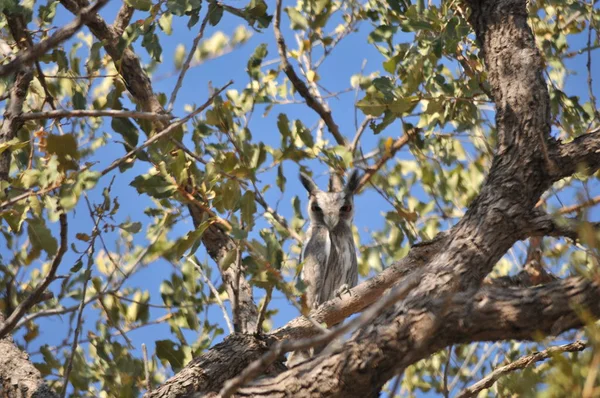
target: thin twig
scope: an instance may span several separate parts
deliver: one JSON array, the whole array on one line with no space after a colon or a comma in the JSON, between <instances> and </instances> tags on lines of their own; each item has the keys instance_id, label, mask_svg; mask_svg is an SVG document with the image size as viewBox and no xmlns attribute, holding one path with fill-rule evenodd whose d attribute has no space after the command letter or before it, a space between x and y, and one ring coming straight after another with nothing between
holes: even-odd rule
<instances>
[{"instance_id":1,"label":"thin twig","mask_svg":"<svg viewBox=\"0 0 600 398\"><path fill-rule=\"evenodd\" d=\"M292 84L301 96L306 100L306 104L320 116L327 126L336 141L339 145L346 146L346 141L332 117L330 110L326 108L324 104L318 101L310 92L306 84L298 76L288 60L286 46L283 36L280 29L281 15L281 10L282 0L277 0L275 9L273 27L283 70Z\"/></svg>"},{"instance_id":2,"label":"thin twig","mask_svg":"<svg viewBox=\"0 0 600 398\"><path fill-rule=\"evenodd\" d=\"M590 100L592 110L597 121L600 122L600 112L596 106L597 102L593 90L592 67L591 69L592 63L591 48L592 42L591 42L593 26L594 18L594 6L595 2L594 0L590 0L590 12L588 20L587 55L587 61L586 65L588 73L587 79L588 89Z\"/></svg>"},{"instance_id":3,"label":"thin twig","mask_svg":"<svg viewBox=\"0 0 600 398\"><path fill-rule=\"evenodd\" d=\"M416 132L415 130L405 131L405 134L394 141L388 150L385 151L383 155L379 158L375 164L366 168L365 173L362 177L359 183L359 189L365 186L369 181L373 175L377 173L389 159L390 159L403 147L410 141L410 139Z\"/></svg>"},{"instance_id":4,"label":"thin twig","mask_svg":"<svg viewBox=\"0 0 600 398\"><path fill-rule=\"evenodd\" d=\"M64 118L79 117L103 117L126 118L133 118L149 120L170 120L174 118L169 115L150 112L124 111L123 110L52 110L54 111L32 112L20 115L18 119L25 121L30 120Z\"/></svg>"},{"instance_id":5,"label":"thin twig","mask_svg":"<svg viewBox=\"0 0 600 398\"><path fill-rule=\"evenodd\" d=\"M449 395L450 391L448 387L448 374L450 366L450 364L452 356L452 350L453 346L449 346L447 350L447 354L448 356L444 367L443 376L443 393L445 398L449 398Z\"/></svg>"},{"instance_id":6,"label":"thin twig","mask_svg":"<svg viewBox=\"0 0 600 398\"><path fill-rule=\"evenodd\" d=\"M266 290L266 294L263 301L262 305L260 309L258 318L257 323L257 334L261 334L263 331L262 324L264 321L266 314L266 312L267 308L272 296L273 286L269 286Z\"/></svg>"},{"instance_id":7,"label":"thin twig","mask_svg":"<svg viewBox=\"0 0 600 398\"><path fill-rule=\"evenodd\" d=\"M500 377L513 371L526 368L535 363L550 358L555 355L566 352L576 352L584 350L586 347L586 343L580 340L564 345L551 347L543 351L524 356L509 364L495 369L489 374L479 381L471 386L462 390L459 394L456 395L456 398L476 397L480 391L490 388Z\"/></svg>"},{"instance_id":8,"label":"thin twig","mask_svg":"<svg viewBox=\"0 0 600 398\"><path fill-rule=\"evenodd\" d=\"M578 204L576 204L569 206L563 207L557 211L557 214L562 215L577 212L583 209L584 208L590 207L599 203L600 203L600 195L595 197L591 199Z\"/></svg>"},{"instance_id":9,"label":"thin twig","mask_svg":"<svg viewBox=\"0 0 600 398\"><path fill-rule=\"evenodd\" d=\"M215 297L215 299L221 309L226 323L230 334L234 333L233 325L218 291L214 285L206 275L203 270L200 264L199 264L191 258L187 257L186 260L193 264L196 269Z\"/></svg>"},{"instance_id":10,"label":"thin twig","mask_svg":"<svg viewBox=\"0 0 600 398\"><path fill-rule=\"evenodd\" d=\"M204 35L204 32L210 17L211 11L210 6L206 15L201 24L200 29L198 35L194 39L189 53L183 65L175 86L172 92L166 109L168 113L171 112L173 108L178 92L182 85L185 76L190 66L195 53L198 46Z\"/></svg>"},{"instance_id":11,"label":"thin twig","mask_svg":"<svg viewBox=\"0 0 600 398\"><path fill-rule=\"evenodd\" d=\"M21 318L35 303L39 302L39 298L55 278L56 272L68 247L67 234L68 231L67 218L65 213L61 213L59 217L60 231L60 246L52 262L49 273L44 279L42 283L36 287L32 294L27 297L11 314L7 320L2 325L0 329L0 339L3 338L12 331L17 323Z\"/></svg>"},{"instance_id":12,"label":"thin twig","mask_svg":"<svg viewBox=\"0 0 600 398\"><path fill-rule=\"evenodd\" d=\"M119 166L129 158L152 144L162 138L175 131L175 129L203 111L210 105L217 96L234 82L230 80L227 84L215 92L205 103L189 114L182 118L174 121L167 127L147 140L141 145L133 149L121 158L116 160L109 166L100 173L105 175Z\"/></svg>"},{"instance_id":13,"label":"thin twig","mask_svg":"<svg viewBox=\"0 0 600 398\"><path fill-rule=\"evenodd\" d=\"M92 275L91 268L94 263L92 259L94 252L94 246L91 244L88 261L85 273L85 279L82 291L82 297L79 306L76 326L71 347L71 351L64 375L63 387L61 397L65 398L69 382L69 378L72 368L74 358L78 345L78 341L81 330L83 316L83 312L85 305L85 298L87 290L87 287Z\"/></svg>"},{"instance_id":14,"label":"thin twig","mask_svg":"<svg viewBox=\"0 0 600 398\"><path fill-rule=\"evenodd\" d=\"M366 128L373 119L373 117L372 116L368 116L363 119L363 120L358 128L354 138L351 144L350 149L351 154L354 156L362 135L366 129Z\"/></svg>"},{"instance_id":15,"label":"thin twig","mask_svg":"<svg viewBox=\"0 0 600 398\"><path fill-rule=\"evenodd\" d=\"M378 315L380 311L397 302L403 299L419 284L421 276L421 272L417 272L407 278L392 290L389 294L378 301L358 316L347 323L339 326L324 333L313 337L294 340L287 340L278 342L266 353L260 358L253 362L236 377L227 381L220 392L221 398L228 398L247 382L255 378L274 361L286 352L292 351L305 350L320 345L325 345L342 335L351 330L359 328L365 325Z\"/></svg>"},{"instance_id":16,"label":"thin twig","mask_svg":"<svg viewBox=\"0 0 600 398\"><path fill-rule=\"evenodd\" d=\"M4 76L14 72L20 69L25 65L35 60L48 51L73 36L88 20L93 15L95 15L98 10L108 2L108 0L99 0L94 4L82 9L78 17L68 24L60 28L50 37L18 55L12 61L7 64L0 66L0 76Z\"/></svg>"}]
</instances>

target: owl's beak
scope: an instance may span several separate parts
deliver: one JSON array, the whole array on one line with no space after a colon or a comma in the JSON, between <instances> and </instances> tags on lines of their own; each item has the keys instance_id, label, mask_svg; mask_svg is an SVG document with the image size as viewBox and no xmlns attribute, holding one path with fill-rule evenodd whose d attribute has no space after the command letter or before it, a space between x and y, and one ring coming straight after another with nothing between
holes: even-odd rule
<instances>
[{"instance_id":1,"label":"owl's beak","mask_svg":"<svg viewBox=\"0 0 600 398\"><path fill-rule=\"evenodd\" d=\"M336 215L332 215L334 214L330 215L326 215L324 218L324 221L329 230L333 230L337 225L339 221L339 217Z\"/></svg>"}]
</instances>

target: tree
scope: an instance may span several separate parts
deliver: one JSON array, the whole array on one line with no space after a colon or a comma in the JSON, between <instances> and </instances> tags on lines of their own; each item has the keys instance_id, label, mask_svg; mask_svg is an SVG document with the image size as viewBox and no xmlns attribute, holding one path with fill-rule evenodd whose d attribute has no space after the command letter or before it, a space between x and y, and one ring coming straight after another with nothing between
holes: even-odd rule
<instances>
[{"instance_id":1,"label":"tree","mask_svg":"<svg viewBox=\"0 0 600 398\"><path fill-rule=\"evenodd\" d=\"M381 393L412 395L427 391L464 397L490 391L496 395L527 394L599 396L600 287L598 283L597 226L592 220L600 156L600 131L592 62L599 43L597 31L600 15L594 3L503 0L440 2L302 0L291 6L254 0L241 7L211 0L125 1L118 10L104 0L50 0L45 4L6 2L1 5L4 118L0 135L0 224L5 243L1 258L0 375L2 396L184 396L192 394L231 396L377 396ZM292 183L298 170L341 174L354 166L364 170L357 214L387 209L368 234L357 230L362 284L309 313L303 301L304 286L297 279L303 236L302 201ZM329 342L322 354L287 370L284 353ZM348 64L368 48L379 57L361 70L348 71ZM220 74L203 76L202 69L232 51ZM197 31L189 49L169 37ZM247 81L229 81L225 66L245 72ZM298 317L277 325L277 312L289 307ZM166 86L159 76L174 63L174 82ZM159 325L165 327L139 341L132 334ZM586 77L583 86L571 85L573 69ZM198 81L216 80L199 99ZM339 84L344 73L353 73L350 90ZM291 210L275 204L282 198L291 199ZM348 118L347 101L354 103L354 118ZM281 294L285 305L271 300ZM232 29L231 37L217 30Z\"/></svg>"}]
</instances>

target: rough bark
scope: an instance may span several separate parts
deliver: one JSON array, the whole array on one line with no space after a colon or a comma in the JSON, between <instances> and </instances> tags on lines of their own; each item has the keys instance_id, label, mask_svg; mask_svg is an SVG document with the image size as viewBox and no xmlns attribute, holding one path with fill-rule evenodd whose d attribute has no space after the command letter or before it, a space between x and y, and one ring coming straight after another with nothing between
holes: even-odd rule
<instances>
[{"instance_id":1,"label":"rough bark","mask_svg":"<svg viewBox=\"0 0 600 398\"><path fill-rule=\"evenodd\" d=\"M86 20L86 24L94 36L103 43L105 49L118 67L128 90L144 112L167 113L160 104L152 88L151 82L139 59L132 49L126 48L121 51L118 46L119 33L123 28L123 21L131 17L129 8L124 8L117 17L115 27L108 25L97 13ZM255 332L258 313L257 308L254 302L252 288L245 278L243 271L234 264L225 270L220 268L223 281L230 300L236 303L235 326L237 332ZM218 225L211 225L202 236L202 241L211 257L219 266L226 253L235 249L235 245L231 238ZM75 15L88 4L87 0L61 0L61 4ZM199 207L189 203L188 208L196 228L204 221L205 214ZM163 129L167 126L167 122L156 122L160 124L159 129ZM194 192L193 187L186 187L189 192Z\"/></svg>"},{"instance_id":2,"label":"rough bark","mask_svg":"<svg viewBox=\"0 0 600 398\"><path fill-rule=\"evenodd\" d=\"M31 397L40 398L55 398L59 397L46 384L39 371L33 365L30 361L28 355L20 350L14 343L13 338L9 335L0 340L0 396L8 398L27 398ZM4 323L4 317L0 312L0 324Z\"/></svg>"},{"instance_id":3,"label":"rough bark","mask_svg":"<svg viewBox=\"0 0 600 398\"><path fill-rule=\"evenodd\" d=\"M0 132L0 145L15 138L23 122L19 117L23 109L23 103L25 102L29 85L33 78L33 74L29 68L25 67L15 75L15 79L10 91L9 103L4 114L4 118ZM19 49L24 50L27 48L26 25L21 15L14 15L6 11L4 12L9 30ZM5 150L0 156L0 181L4 181L8 180L10 170L11 154L11 150Z\"/></svg>"},{"instance_id":4,"label":"rough bark","mask_svg":"<svg viewBox=\"0 0 600 398\"><path fill-rule=\"evenodd\" d=\"M420 283L405 300L389 308L366 327L358 330L347 342L331 346L325 353L274 377L259 380L237 391L238 396L325 396L362 397L377 396L385 382L408 366L448 345L484 340L531 339L541 334L552 335L584 325L574 308L587 308L594 317L600 317L600 289L597 283L578 278L552 282L544 286L519 289L481 285L496 263L517 240L546 231L555 234L562 231L547 223L533 227L544 216L534 208L540 196L556 181L575 171L583 161L592 171L600 167L600 158L596 152L600 140L596 132L564 145L550 138L550 114L549 97L543 75L543 63L527 21L526 1L520 0L473 0L467 2L471 9L470 22L475 30L487 69L491 93L496 104L498 147L488 175L478 195L460 221L441 241L439 249L425 260L419 271L423 273ZM219 386L205 382L197 384L200 393L214 393ZM237 374L224 367L213 371L222 380L224 371L232 377ZM205 374L202 368L186 374L188 380ZM242 350L235 363L245 362L248 352ZM167 396L160 389L147 396ZM205 355L214 355L224 351L223 346ZM310 332L304 331L286 337L296 338ZM177 374L168 384L179 378Z\"/></svg>"}]
</instances>

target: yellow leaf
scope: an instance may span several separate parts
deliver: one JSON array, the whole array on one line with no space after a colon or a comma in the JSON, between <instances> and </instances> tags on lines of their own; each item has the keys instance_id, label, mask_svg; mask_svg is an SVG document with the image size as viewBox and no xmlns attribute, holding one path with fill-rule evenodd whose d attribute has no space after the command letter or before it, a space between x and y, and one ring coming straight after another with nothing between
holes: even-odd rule
<instances>
[{"instance_id":1,"label":"yellow leaf","mask_svg":"<svg viewBox=\"0 0 600 398\"><path fill-rule=\"evenodd\" d=\"M315 82L319 80L319 78L318 74L314 71L312 70L308 70L306 76L307 74L307 80L308 78L309 82Z\"/></svg>"},{"instance_id":2,"label":"yellow leaf","mask_svg":"<svg viewBox=\"0 0 600 398\"><path fill-rule=\"evenodd\" d=\"M385 150L386 154L389 154L391 152L391 148L393 143L393 141L392 137L388 137L385 143Z\"/></svg>"}]
</instances>

